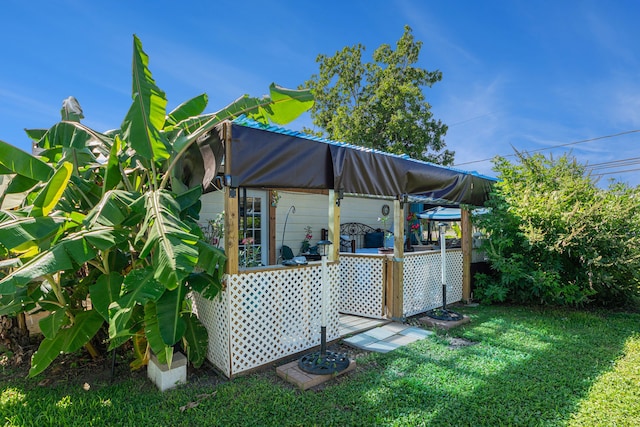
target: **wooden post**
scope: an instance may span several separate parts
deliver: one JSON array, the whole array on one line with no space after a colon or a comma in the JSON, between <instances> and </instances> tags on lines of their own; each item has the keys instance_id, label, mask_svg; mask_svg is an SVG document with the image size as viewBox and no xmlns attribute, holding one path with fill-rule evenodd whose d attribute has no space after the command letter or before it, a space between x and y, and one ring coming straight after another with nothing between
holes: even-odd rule
<instances>
[{"instance_id":1,"label":"wooden post","mask_svg":"<svg viewBox=\"0 0 640 427\"><path fill-rule=\"evenodd\" d=\"M471 272L472 250L472 229L471 214L469 210L461 208L461 237L462 239L461 244L463 256L463 267L462 300L465 302L469 302L471 297Z\"/></svg>"},{"instance_id":2,"label":"wooden post","mask_svg":"<svg viewBox=\"0 0 640 427\"><path fill-rule=\"evenodd\" d=\"M386 277L391 279L391 288L389 303L389 308L391 319L400 320L404 318L403 307L403 271L404 249L404 203L396 199L394 202L394 220L393 224L394 230L394 252L393 261L390 263L391 267L391 275Z\"/></svg>"},{"instance_id":3,"label":"wooden post","mask_svg":"<svg viewBox=\"0 0 640 427\"><path fill-rule=\"evenodd\" d=\"M267 192L268 202L267 200L268 205L269 223L268 227L269 235L269 252L268 259L269 265L275 265L277 261L276 234L276 207L271 202L274 198L274 192L277 190L271 190Z\"/></svg>"},{"instance_id":4,"label":"wooden post","mask_svg":"<svg viewBox=\"0 0 640 427\"><path fill-rule=\"evenodd\" d=\"M340 206L338 205L339 201L334 190L329 190L328 195L328 234L327 239L333 242L328 257L328 261L337 261L339 257L340 243Z\"/></svg>"},{"instance_id":5,"label":"wooden post","mask_svg":"<svg viewBox=\"0 0 640 427\"><path fill-rule=\"evenodd\" d=\"M225 251L227 258L226 270L227 274L237 274L239 267L239 244L238 240L239 220L238 195L238 188L229 186L232 183L226 182L224 189L225 225ZM232 162L231 153L231 126L227 122L224 126L225 162L225 179L232 176L232 170L231 166Z\"/></svg>"}]
</instances>

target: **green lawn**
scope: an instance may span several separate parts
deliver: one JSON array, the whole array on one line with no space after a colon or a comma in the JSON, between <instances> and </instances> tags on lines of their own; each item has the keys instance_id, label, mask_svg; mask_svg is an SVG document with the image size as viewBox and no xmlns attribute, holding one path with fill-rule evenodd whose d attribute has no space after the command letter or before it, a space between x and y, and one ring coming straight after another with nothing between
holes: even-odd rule
<instances>
[{"instance_id":1,"label":"green lawn","mask_svg":"<svg viewBox=\"0 0 640 427\"><path fill-rule=\"evenodd\" d=\"M75 368L67 367L59 371L58 377L47 371L36 379L15 378L6 367L0 382L0 419L7 425L147 425L216 425L263 426L273 425L400 426L558 425L579 426L640 426L640 314L574 311L520 307L481 307L457 309L473 318L471 323L449 333L478 344L451 349L448 336L442 333L387 354L372 354L358 360L358 369L317 390L302 392L279 379L271 369L227 382L221 380L211 371L198 371L187 385L161 394L141 373L129 374L124 370L113 384L85 373L61 381L60 376ZM180 407L197 401L197 406L181 411ZM54 380L50 385L37 385L44 379Z\"/></svg>"}]
</instances>

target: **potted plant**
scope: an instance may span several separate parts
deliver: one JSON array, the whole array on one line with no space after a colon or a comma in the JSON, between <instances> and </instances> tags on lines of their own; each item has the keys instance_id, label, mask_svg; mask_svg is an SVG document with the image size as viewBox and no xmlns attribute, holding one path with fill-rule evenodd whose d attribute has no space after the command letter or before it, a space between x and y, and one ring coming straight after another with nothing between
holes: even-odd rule
<instances>
[{"instance_id":1,"label":"potted plant","mask_svg":"<svg viewBox=\"0 0 640 427\"><path fill-rule=\"evenodd\" d=\"M407 216L408 235L407 242L407 249L411 250L411 245L414 244L420 245L422 240L420 234L420 221L415 212L410 212ZM412 240L412 238L415 238L415 244Z\"/></svg>"},{"instance_id":2,"label":"potted plant","mask_svg":"<svg viewBox=\"0 0 640 427\"><path fill-rule=\"evenodd\" d=\"M300 252L301 254L305 254L309 253L310 245L310 241L313 236L312 235L312 230L310 226L306 226L305 229L305 237L301 243L301 247Z\"/></svg>"},{"instance_id":3,"label":"potted plant","mask_svg":"<svg viewBox=\"0 0 640 427\"><path fill-rule=\"evenodd\" d=\"M394 252L394 248L387 246L387 241L394 236L387 228L387 223L390 217L386 216L379 217L378 220L382 225L382 230L384 234L382 247L378 248L378 253L388 254Z\"/></svg>"}]
</instances>

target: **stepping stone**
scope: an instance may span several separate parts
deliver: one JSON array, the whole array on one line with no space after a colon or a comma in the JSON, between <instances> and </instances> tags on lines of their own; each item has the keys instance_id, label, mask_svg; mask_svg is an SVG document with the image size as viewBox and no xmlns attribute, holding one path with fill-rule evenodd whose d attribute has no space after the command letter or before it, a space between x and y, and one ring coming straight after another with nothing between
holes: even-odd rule
<instances>
[{"instance_id":1,"label":"stepping stone","mask_svg":"<svg viewBox=\"0 0 640 427\"><path fill-rule=\"evenodd\" d=\"M379 340L373 337L363 334L359 334L345 339L344 338L344 342L357 348L366 349L368 345Z\"/></svg>"},{"instance_id":2,"label":"stepping stone","mask_svg":"<svg viewBox=\"0 0 640 427\"><path fill-rule=\"evenodd\" d=\"M364 348L370 351L382 353L386 353L390 351L394 350L402 346L402 345L394 343L383 341L375 341Z\"/></svg>"},{"instance_id":3,"label":"stepping stone","mask_svg":"<svg viewBox=\"0 0 640 427\"><path fill-rule=\"evenodd\" d=\"M379 327L365 332L363 334L374 338L378 340L383 340L395 334L396 333L392 330L388 330L384 325L383 327Z\"/></svg>"}]
</instances>

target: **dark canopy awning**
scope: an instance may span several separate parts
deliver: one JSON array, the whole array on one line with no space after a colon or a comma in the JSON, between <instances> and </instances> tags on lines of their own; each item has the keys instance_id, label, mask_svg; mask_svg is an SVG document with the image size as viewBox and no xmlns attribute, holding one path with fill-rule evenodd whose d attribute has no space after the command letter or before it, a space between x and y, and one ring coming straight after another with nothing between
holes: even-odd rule
<instances>
[{"instance_id":1,"label":"dark canopy awning","mask_svg":"<svg viewBox=\"0 0 640 427\"><path fill-rule=\"evenodd\" d=\"M387 197L417 196L448 201L455 204L483 205L495 179L472 172L467 172L387 153L319 138L273 126L260 124L244 117L233 121L220 124L209 138L203 139L191 154L189 164L192 169L188 174L192 182L202 179L205 192L213 190L212 179L220 170L220 161L224 139L230 141L230 159L224 173L233 187L297 188L302 189L332 189L343 193ZM198 162L197 155L207 160Z\"/></svg>"}]
</instances>

